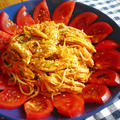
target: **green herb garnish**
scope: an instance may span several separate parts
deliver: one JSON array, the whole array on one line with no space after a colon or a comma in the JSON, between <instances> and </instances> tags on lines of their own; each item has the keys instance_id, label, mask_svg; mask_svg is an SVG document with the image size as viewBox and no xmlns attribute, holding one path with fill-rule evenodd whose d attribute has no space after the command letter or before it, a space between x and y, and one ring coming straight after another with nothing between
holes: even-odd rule
<instances>
[{"instance_id":1,"label":"green herb garnish","mask_svg":"<svg viewBox=\"0 0 120 120\"><path fill-rule=\"evenodd\" d=\"M4 61L4 62L8 67L9 63L5 60Z\"/></svg>"},{"instance_id":2,"label":"green herb garnish","mask_svg":"<svg viewBox=\"0 0 120 120\"><path fill-rule=\"evenodd\" d=\"M21 33L20 36L24 36L25 34L26 33Z\"/></svg>"},{"instance_id":3,"label":"green herb garnish","mask_svg":"<svg viewBox=\"0 0 120 120\"><path fill-rule=\"evenodd\" d=\"M17 41L22 42L23 42L24 38L25 37L21 36L17 38Z\"/></svg>"}]
</instances>

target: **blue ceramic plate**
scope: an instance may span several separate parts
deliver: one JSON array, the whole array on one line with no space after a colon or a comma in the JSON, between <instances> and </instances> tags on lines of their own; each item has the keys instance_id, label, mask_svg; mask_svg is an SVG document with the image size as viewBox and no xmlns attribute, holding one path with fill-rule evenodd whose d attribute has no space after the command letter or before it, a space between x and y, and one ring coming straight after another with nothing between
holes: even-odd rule
<instances>
[{"instance_id":1,"label":"blue ceramic plate","mask_svg":"<svg viewBox=\"0 0 120 120\"><path fill-rule=\"evenodd\" d=\"M59 114L54 110L54 111L50 117L44 120L78 120L83 119L92 115L106 107L113 102L113 100L119 96L120 96L120 86L116 86L118 87L110 87L110 88L112 95L111 99L106 103L104 104L86 104L85 106L85 110L80 116L73 118L68 118L63 116ZM100 18L96 21L104 21L108 23L112 26L114 31L113 32L108 38L108 39L112 39L119 42L120 44L120 29L116 23L111 19L107 16L101 12L100 11L88 6L83 4L79 2L77 2L76 5L74 12L72 16L72 18L80 13L85 12L87 11L96 13L99 17ZM24 2L10 6L1 10L0 11L0 12L3 11L7 12L11 20L13 20L15 23L15 19L17 11L19 10L21 6L25 5L28 13L32 14L35 7L41 0L32 0L34 1L30 1ZM23 109L23 106L17 109L11 110L0 109L0 114L5 117L9 119L16 120L24 120L25 118L25 113ZM60 4L67 0L47 0L47 3L50 11L51 17L55 8Z\"/></svg>"}]
</instances>

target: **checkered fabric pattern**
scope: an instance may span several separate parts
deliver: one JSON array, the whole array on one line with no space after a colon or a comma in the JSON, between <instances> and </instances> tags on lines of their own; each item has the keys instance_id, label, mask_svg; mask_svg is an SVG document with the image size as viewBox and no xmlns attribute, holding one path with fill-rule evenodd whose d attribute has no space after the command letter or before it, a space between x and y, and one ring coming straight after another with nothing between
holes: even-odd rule
<instances>
[{"instance_id":1,"label":"checkered fabric pattern","mask_svg":"<svg viewBox=\"0 0 120 120\"><path fill-rule=\"evenodd\" d=\"M120 26L120 0L75 0L85 4L95 8L101 11L107 15L111 18ZM120 97L118 97L111 105L104 109L94 115L87 118L84 120L120 120Z\"/></svg>"},{"instance_id":2,"label":"checkered fabric pattern","mask_svg":"<svg viewBox=\"0 0 120 120\"><path fill-rule=\"evenodd\" d=\"M94 115L87 118L84 120L120 120L120 98L117 98L111 105L104 109Z\"/></svg>"},{"instance_id":3,"label":"checkered fabric pattern","mask_svg":"<svg viewBox=\"0 0 120 120\"><path fill-rule=\"evenodd\" d=\"M101 11L107 15L111 18L120 26L120 0L75 0L85 4L95 8Z\"/></svg>"}]
</instances>

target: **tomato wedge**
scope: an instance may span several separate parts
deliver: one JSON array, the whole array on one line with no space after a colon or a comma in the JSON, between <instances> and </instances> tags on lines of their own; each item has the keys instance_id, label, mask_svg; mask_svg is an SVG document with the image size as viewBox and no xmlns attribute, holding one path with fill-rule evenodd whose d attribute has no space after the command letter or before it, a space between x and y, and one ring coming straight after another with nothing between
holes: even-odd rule
<instances>
[{"instance_id":1,"label":"tomato wedge","mask_svg":"<svg viewBox=\"0 0 120 120\"><path fill-rule=\"evenodd\" d=\"M0 40L4 40L4 43L9 43L10 41L11 35L10 35L7 33L0 30Z\"/></svg>"},{"instance_id":2,"label":"tomato wedge","mask_svg":"<svg viewBox=\"0 0 120 120\"><path fill-rule=\"evenodd\" d=\"M93 57L95 64L95 69L111 69L117 71L119 71L120 69L120 52L116 50L112 49L103 49L105 50L101 50L96 53Z\"/></svg>"},{"instance_id":3,"label":"tomato wedge","mask_svg":"<svg viewBox=\"0 0 120 120\"><path fill-rule=\"evenodd\" d=\"M99 70L93 73L92 74L89 78L88 81L88 83L101 84L105 84L111 86L115 86L120 84L120 77L118 73L112 70Z\"/></svg>"},{"instance_id":4,"label":"tomato wedge","mask_svg":"<svg viewBox=\"0 0 120 120\"><path fill-rule=\"evenodd\" d=\"M90 12L84 12L78 15L74 18L73 19L70 23L69 26L71 26L81 30L83 29L84 30L91 24L95 21L97 21L95 20L99 17L94 13Z\"/></svg>"},{"instance_id":5,"label":"tomato wedge","mask_svg":"<svg viewBox=\"0 0 120 120\"><path fill-rule=\"evenodd\" d=\"M50 21L50 19L51 21L50 16L48 8L46 1L47 0L44 0L38 4L35 8L33 15L33 18L36 23L40 23L46 21Z\"/></svg>"},{"instance_id":6,"label":"tomato wedge","mask_svg":"<svg viewBox=\"0 0 120 120\"><path fill-rule=\"evenodd\" d=\"M31 14L30 16L26 11L26 7L24 6L22 6L18 12L17 14L16 21L18 26L25 26L35 24L35 23L32 17L31 18Z\"/></svg>"},{"instance_id":7,"label":"tomato wedge","mask_svg":"<svg viewBox=\"0 0 120 120\"><path fill-rule=\"evenodd\" d=\"M91 39L93 43L97 43L105 39L113 30L113 29L108 23L104 22L97 22L89 26L87 30L85 31L87 35L92 36L93 36Z\"/></svg>"},{"instance_id":8,"label":"tomato wedge","mask_svg":"<svg viewBox=\"0 0 120 120\"><path fill-rule=\"evenodd\" d=\"M105 48L115 49L120 47L120 43L119 45L116 41L112 40L105 40L103 41L102 41L96 45L95 46L95 47L97 51L100 50L107 49Z\"/></svg>"},{"instance_id":9,"label":"tomato wedge","mask_svg":"<svg viewBox=\"0 0 120 120\"><path fill-rule=\"evenodd\" d=\"M2 11L0 14L0 29L4 31L5 32L6 32L12 35L12 34L16 33L18 29L17 25L10 20L8 14L6 12Z\"/></svg>"},{"instance_id":10,"label":"tomato wedge","mask_svg":"<svg viewBox=\"0 0 120 120\"><path fill-rule=\"evenodd\" d=\"M57 95L53 97L53 103L56 108L58 112L64 115L69 117L73 117L78 115L84 111L84 101L82 96L68 93L64 93Z\"/></svg>"},{"instance_id":11,"label":"tomato wedge","mask_svg":"<svg viewBox=\"0 0 120 120\"><path fill-rule=\"evenodd\" d=\"M111 95L110 90L106 87L108 86L103 85L89 84L88 83L85 87L85 89L84 87L82 92L85 102L94 103L104 103L109 100L109 99Z\"/></svg>"},{"instance_id":12,"label":"tomato wedge","mask_svg":"<svg viewBox=\"0 0 120 120\"><path fill-rule=\"evenodd\" d=\"M60 5L54 10L52 18L54 22L55 21L57 23L64 23L66 26L68 24L72 15L75 5L75 1L66 1L68 2L64 2Z\"/></svg>"},{"instance_id":13,"label":"tomato wedge","mask_svg":"<svg viewBox=\"0 0 120 120\"><path fill-rule=\"evenodd\" d=\"M0 54L0 75L2 71L2 69L1 68L3 64L3 62Z\"/></svg>"},{"instance_id":14,"label":"tomato wedge","mask_svg":"<svg viewBox=\"0 0 120 120\"><path fill-rule=\"evenodd\" d=\"M46 118L51 115L52 110L53 112L54 107L52 102L49 98L41 96L41 95L36 96L38 97L33 98L24 104L24 108L26 113L27 119L41 119Z\"/></svg>"},{"instance_id":15,"label":"tomato wedge","mask_svg":"<svg viewBox=\"0 0 120 120\"><path fill-rule=\"evenodd\" d=\"M6 49L7 45L10 41L11 35L10 35L7 33L0 30L0 52L2 52Z\"/></svg>"},{"instance_id":16,"label":"tomato wedge","mask_svg":"<svg viewBox=\"0 0 120 120\"><path fill-rule=\"evenodd\" d=\"M9 109L14 109L19 107L29 98L27 96L22 94L20 91L18 86L14 87L9 87L5 89L5 90L0 93L0 108Z\"/></svg>"},{"instance_id":17,"label":"tomato wedge","mask_svg":"<svg viewBox=\"0 0 120 120\"><path fill-rule=\"evenodd\" d=\"M8 77L5 75L1 73L0 74L0 90L3 90L8 87L8 83L9 77Z\"/></svg>"}]
</instances>

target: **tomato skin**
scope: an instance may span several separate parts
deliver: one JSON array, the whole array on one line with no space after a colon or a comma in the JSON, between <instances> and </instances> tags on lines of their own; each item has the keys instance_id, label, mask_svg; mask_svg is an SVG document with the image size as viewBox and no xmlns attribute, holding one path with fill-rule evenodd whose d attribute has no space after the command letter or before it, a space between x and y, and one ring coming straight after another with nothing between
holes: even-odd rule
<instances>
[{"instance_id":1,"label":"tomato skin","mask_svg":"<svg viewBox=\"0 0 120 120\"><path fill-rule=\"evenodd\" d=\"M94 36L91 38L91 40L93 43L97 43L105 39L113 30L113 29L108 23L104 22L97 22L93 24L88 27L88 29L86 29L85 33L90 36Z\"/></svg>"},{"instance_id":2,"label":"tomato skin","mask_svg":"<svg viewBox=\"0 0 120 120\"><path fill-rule=\"evenodd\" d=\"M4 40L4 43L9 43L10 41L11 35L9 35L9 34L5 32L0 30L0 40Z\"/></svg>"},{"instance_id":3,"label":"tomato skin","mask_svg":"<svg viewBox=\"0 0 120 120\"><path fill-rule=\"evenodd\" d=\"M98 51L93 57L95 63L95 67L94 68L99 70L110 69L117 71L119 71L120 69L120 52L116 50L112 49L105 49Z\"/></svg>"},{"instance_id":4,"label":"tomato skin","mask_svg":"<svg viewBox=\"0 0 120 120\"><path fill-rule=\"evenodd\" d=\"M40 23L46 21L50 21L51 19L50 20L50 15L46 1L47 0L44 0L38 4L35 8L33 15L33 20L34 18L35 23Z\"/></svg>"},{"instance_id":5,"label":"tomato skin","mask_svg":"<svg viewBox=\"0 0 120 120\"><path fill-rule=\"evenodd\" d=\"M88 81L88 83L99 84L105 84L111 86L115 86L120 84L120 77L118 73L112 70L99 70L93 73L92 74L89 78Z\"/></svg>"},{"instance_id":6,"label":"tomato skin","mask_svg":"<svg viewBox=\"0 0 120 120\"><path fill-rule=\"evenodd\" d=\"M20 91L18 86L14 87L13 85L13 87L9 87L4 90L5 91L0 92L0 108L9 109L14 109L19 107L29 98L27 96L22 94L21 91Z\"/></svg>"},{"instance_id":7,"label":"tomato skin","mask_svg":"<svg viewBox=\"0 0 120 120\"><path fill-rule=\"evenodd\" d=\"M2 72L2 68L3 62L0 54L0 75Z\"/></svg>"},{"instance_id":8,"label":"tomato skin","mask_svg":"<svg viewBox=\"0 0 120 120\"><path fill-rule=\"evenodd\" d=\"M38 97L33 98L24 104L24 109L26 113L27 119L42 119L46 118L50 116L52 111L53 111L54 107L52 102L50 98L45 97L41 95L36 96ZM33 106L35 107L32 107Z\"/></svg>"},{"instance_id":9,"label":"tomato skin","mask_svg":"<svg viewBox=\"0 0 120 120\"><path fill-rule=\"evenodd\" d=\"M54 22L55 20L55 23L65 23L63 24L68 25L70 19L72 15L75 5L75 1L68 1L64 2L61 4L54 10L52 18Z\"/></svg>"},{"instance_id":10,"label":"tomato skin","mask_svg":"<svg viewBox=\"0 0 120 120\"><path fill-rule=\"evenodd\" d=\"M0 30L0 52L3 52L6 48L10 41L11 35L10 35L7 33Z\"/></svg>"},{"instance_id":11,"label":"tomato skin","mask_svg":"<svg viewBox=\"0 0 120 120\"><path fill-rule=\"evenodd\" d=\"M83 88L82 92L85 102L94 103L103 103L107 102L111 95L110 90L106 87L108 86L103 85L89 84L88 84L84 87L86 88Z\"/></svg>"},{"instance_id":12,"label":"tomato skin","mask_svg":"<svg viewBox=\"0 0 120 120\"><path fill-rule=\"evenodd\" d=\"M91 24L95 21L97 21L95 20L99 17L94 13L90 12L84 12L78 15L74 18L73 19L70 23L69 26L71 26L81 30L83 29L84 30Z\"/></svg>"},{"instance_id":13,"label":"tomato skin","mask_svg":"<svg viewBox=\"0 0 120 120\"><path fill-rule=\"evenodd\" d=\"M69 117L73 117L78 115L84 111L84 101L82 97L82 96L77 95L68 93L62 93L59 95L57 95L53 97L53 103L56 108L58 112L64 115Z\"/></svg>"},{"instance_id":14,"label":"tomato skin","mask_svg":"<svg viewBox=\"0 0 120 120\"><path fill-rule=\"evenodd\" d=\"M17 25L10 20L9 21L9 17L7 13L3 11L0 13L0 29L3 30L3 31L8 33L12 35L16 32L18 28L17 29Z\"/></svg>"},{"instance_id":15,"label":"tomato skin","mask_svg":"<svg viewBox=\"0 0 120 120\"><path fill-rule=\"evenodd\" d=\"M111 49L115 49L120 47L120 43L119 45L116 41L112 40L105 40L103 41L102 41L96 45L95 44L95 48L97 51L100 50L108 48Z\"/></svg>"},{"instance_id":16,"label":"tomato skin","mask_svg":"<svg viewBox=\"0 0 120 120\"><path fill-rule=\"evenodd\" d=\"M0 90L3 90L8 87L8 83L9 77L1 73L0 74Z\"/></svg>"},{"instance_id":17,"label":"tomato skin","mask_svg":"<svg viewBox=\"0 0 120 120\"><path fill-rule=\"evenodd\" d=\"M16 21L17 25L20 26L25 26L35 24L35 23L32 17L31 18L31 14L30 16L26 11L26 7L24 6L22 6L19 10L17 14Z\"/></svg>"}]
</instances>

